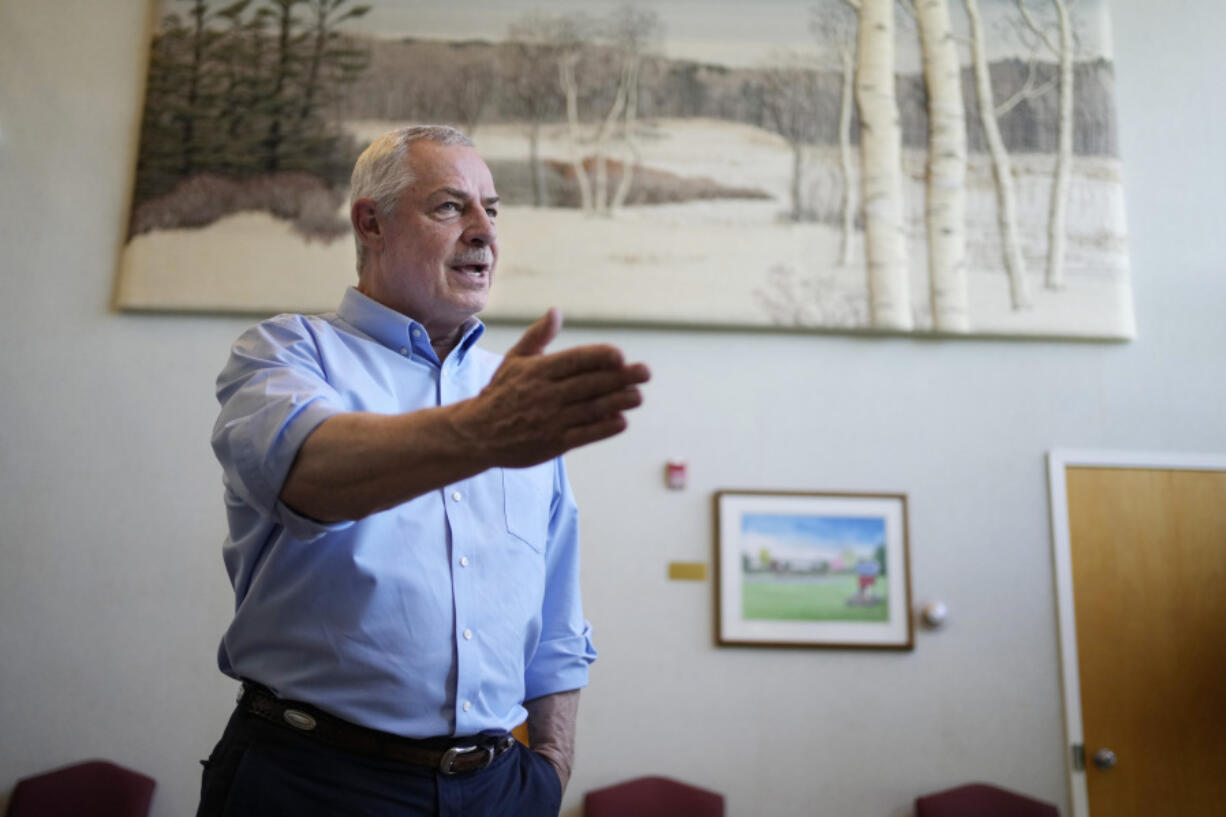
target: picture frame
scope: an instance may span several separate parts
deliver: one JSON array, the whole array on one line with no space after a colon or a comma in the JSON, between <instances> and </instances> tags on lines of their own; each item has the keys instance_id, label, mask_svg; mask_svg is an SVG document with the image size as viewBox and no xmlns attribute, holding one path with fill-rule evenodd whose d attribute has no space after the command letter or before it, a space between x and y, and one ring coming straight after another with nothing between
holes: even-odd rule
<instances>
[{"instance_id":1,"label":"picture frame","mask_svg":"<svg viewBox=\"0 0 1226 817\"><path fill-rule=\"evenodd\" d=\"M715 548L716 643L721 646L777 646L903 650L914 649L906 494L889 493L846 493L744 490L721 490L714 494Z\"/></svg>"}]
</instances>

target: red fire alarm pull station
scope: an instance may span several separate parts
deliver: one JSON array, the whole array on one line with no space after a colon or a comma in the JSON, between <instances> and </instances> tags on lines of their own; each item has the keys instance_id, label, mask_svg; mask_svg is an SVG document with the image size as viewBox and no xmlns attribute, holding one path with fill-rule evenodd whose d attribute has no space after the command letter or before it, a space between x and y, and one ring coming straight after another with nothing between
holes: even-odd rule
<instances>
[{"instance_id":1,"label":"red fire alarm pull station","mask_svg":"<svg viewBox=\"0 0 1226 817\"><path fill-rule=\"evenodd\" d=\"M684 461L676 460L669 460L666 464L666 482L668 487L673 490L680 490L686 487L687 475L687 465Z\"/></svg>"}]
</instances>

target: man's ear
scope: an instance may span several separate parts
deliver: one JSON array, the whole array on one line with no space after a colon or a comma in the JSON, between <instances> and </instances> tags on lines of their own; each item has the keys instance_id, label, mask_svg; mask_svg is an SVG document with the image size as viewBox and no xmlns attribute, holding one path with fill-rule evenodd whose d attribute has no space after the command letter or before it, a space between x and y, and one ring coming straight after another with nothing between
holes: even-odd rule
<instances>
[{"instance_id":1,"label":"man's ear","mask_svg":"<svg viewBox=\"0 0 1226 817\"><path fill-rule=\"evenodd\" d=\"M351 221L355 234L366 247L373 249L381 247L384 238L380 216L375 202L368 198L360 198L354 202L351 208Z\"/></svg>"}]
</instances>

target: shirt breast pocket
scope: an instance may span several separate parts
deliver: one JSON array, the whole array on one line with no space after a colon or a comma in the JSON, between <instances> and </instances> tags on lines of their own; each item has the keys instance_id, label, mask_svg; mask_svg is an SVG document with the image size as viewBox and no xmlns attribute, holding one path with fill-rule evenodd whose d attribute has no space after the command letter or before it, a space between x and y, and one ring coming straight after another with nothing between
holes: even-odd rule
<instances>
[{"instance_id":1,"label":"shirt breast pocket","mask_svg":"<svg viewBox=\"0 0 1226 817\"><path fill-rule=\"evenodd\" d=\"M522 469L502 469L506 526L509 534L539 553L543 553L546 547L553 491L553 461Z\"/></svg>"}]
</instances>

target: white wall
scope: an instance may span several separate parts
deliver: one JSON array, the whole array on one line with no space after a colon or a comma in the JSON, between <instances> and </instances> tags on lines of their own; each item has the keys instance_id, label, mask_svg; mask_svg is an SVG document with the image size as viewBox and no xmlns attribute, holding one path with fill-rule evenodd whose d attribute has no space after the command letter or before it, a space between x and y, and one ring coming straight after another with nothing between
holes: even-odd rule
<instances>
[{"instance_id":1,"label":"white wall","mask_svg":"<svg viewBox=\"0 0 1226 817\"><path fill-rule=\"evenodd\" d=\"M611 340L655 367L647 403L624 438L573 454L570 465L586 523L584 586L601 653L582 707L579 762L567 802L573 817L585 790L646 772L676 776L727 793L731 815L907 815L915 795L967 780L991 780L1066 805L1044 455L1053 446L1225 452L1226 248L1218 221L1226 160L1216 149L1226 134L1219 82L1225 68L1216 0L1159 8L1146 0L1116 0L1114 8L1118 86L1140 337L1130 344L907 340L716 332L567 330L565 343ZM115 315L108 307L131 170L145 52L143 2L4 0L0 13L0 793L22 776L78 759L101 755L156 777L156 817L193 814L200 766L232 705L233 685L214 670L213 650L232 603L218 552L223 530L219 475L206 442L214 411L211 382L244 318ZM946 631L924 633L912 654L713 648L710 585L665 581L669 561L710 558L710 492L727 487L906 491L909 495L915 600L944 598L953 614ZM674 454L690 459L693 484L684 494L661 489L661 463ZM492 347L506 348L518 331L504 326L490 333Z\"/></svg>"}]
</instances>

